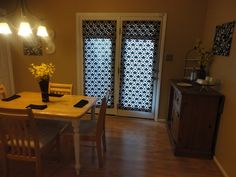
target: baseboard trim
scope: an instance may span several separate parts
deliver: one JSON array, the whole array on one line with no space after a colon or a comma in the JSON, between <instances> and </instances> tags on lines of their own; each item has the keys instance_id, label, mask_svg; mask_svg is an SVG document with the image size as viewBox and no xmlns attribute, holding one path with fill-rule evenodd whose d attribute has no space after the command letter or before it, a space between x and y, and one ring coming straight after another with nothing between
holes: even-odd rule
<instances>
[{"instance_id":1,"label":"baseboard trim","mask_svg":"<svg viewBox=\"0 0 236 177\"><path fill-rule=\"evenodd\" d=\"M220 163L216 157L215 155L213 158L213 159L216 164L220 170L224 177L230 177L228 175Z\"/></svg>"},{"instance_id":2,"label":"baseboard trim","mask_svg":"<svg viewBox=\"0 0 236 177\"><path fill-rule=\"evenodd\" d=\"M166 123L167 121L167 119L157 119L157 121L155 122Z\"/></svg>"}]
</instances>

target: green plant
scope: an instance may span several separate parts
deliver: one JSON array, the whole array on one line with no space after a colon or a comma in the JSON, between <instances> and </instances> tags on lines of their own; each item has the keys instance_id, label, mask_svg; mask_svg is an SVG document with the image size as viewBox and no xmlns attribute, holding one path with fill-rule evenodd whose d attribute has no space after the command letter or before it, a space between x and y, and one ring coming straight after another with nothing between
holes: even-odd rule
<instances>
[{"instance_id":1,"label":"green plant","mask_svg":"<svg viewBox=\"0 0 236 177\"><path fill-rule=\"evenodd\" d=\"M211 50L204 50L206 49L202 46L202 42L201 41L197 41L194 47L194 51L195 49L200 57L200 61L199 62L200 66L205 67L203 68L210 67L208 66L212 63L213 59L213 51Z\"/></svg>"}]
</instances>

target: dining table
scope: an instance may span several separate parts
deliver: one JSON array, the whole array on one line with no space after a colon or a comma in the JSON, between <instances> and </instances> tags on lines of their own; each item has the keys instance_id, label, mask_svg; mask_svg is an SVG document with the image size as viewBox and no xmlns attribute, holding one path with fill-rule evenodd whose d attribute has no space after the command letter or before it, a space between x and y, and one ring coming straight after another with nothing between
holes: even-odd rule
<instances>
[{"instance_id":1,"label":"dining table","mask_svg":"<svg viewBox=\"0 0 236 177\"><path fill-rule=\"evenodd\" d=\"M19 96L15 99L6 101L0 100L0 107L5 108L19 109L23 109L30 105L46 105L44 109L32 109L33 114L35 119L43 119L58 120L71 122L73 129L74 150L75 162L75 166L76 174L79 175L80 173L80 139L79 130L80 120L83 116L83 115L87 113L91 110L91 118L94 119L95 115L95 109L97 98L88 96L78 95L71 95L49 96L49 102L42 102L41 93L39 92L21 92L16 94ZM86 105L78 107L73 107L77 103L82 100L86 100Z\"/></svg>"}]
</instances>

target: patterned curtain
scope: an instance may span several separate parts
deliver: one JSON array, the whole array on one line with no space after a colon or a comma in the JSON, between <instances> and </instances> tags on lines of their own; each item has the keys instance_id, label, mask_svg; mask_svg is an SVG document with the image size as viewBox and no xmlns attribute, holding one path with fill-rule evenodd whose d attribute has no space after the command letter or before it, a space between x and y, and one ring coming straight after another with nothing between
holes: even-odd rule
<instances>
[{"instance_id":1,"label":"patterned curtain","mask_svg":"<svg viewBox=\"0 0 236 177\"><path fill-rule=\"evenodd\" d=\"M116 21L104 20L84 20L83 23L83 40L84 44L83 48L84 54L83 52L84 58L84 94L90 96L95 96L101 98L103 97L108 89L110 90L112 94L110 99L108 102L108 107L114 107L114 78L115 56L115 51L116 29ZM101 103L100 99L97 104L100 105Z\"/></svg>"},{"instance_id":2,"label":"patterned curtain","mask_svg":"<svg viewBox=\"0 0 236 177\"><path fill-rule=\"evenodd\" d=\"M122 42L121 65L120 89L119 100L119 109L128 110L150 112L152 111L153 85L154 77L157 73L159 53L158 49L160 30L160 21L124 21L122 27Z\"/></svg>"}]
</instances>

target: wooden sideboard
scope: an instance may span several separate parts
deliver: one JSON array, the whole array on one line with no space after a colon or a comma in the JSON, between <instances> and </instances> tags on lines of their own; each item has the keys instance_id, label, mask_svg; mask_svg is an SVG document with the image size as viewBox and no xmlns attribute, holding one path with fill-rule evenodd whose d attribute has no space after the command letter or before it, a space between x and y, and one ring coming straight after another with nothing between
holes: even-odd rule
<instances>
[{"instance_id":1,"label":"wooden sideboard","mask_svg":"<svg viewBox=\"0 0 236 177\"><path fill-rule=\"evenodd\" d=\"M184 81L177 80L171 80L170 83L169 108L168 113L168 127L170 139L172 143L173 147L174 154L176 155L211 159L214 154L217 132L219 124L220 116L223 110L224 98L222 94L211 88L201 89L201 85L194 83L190 83L194 86L178 86L177 83Z\"/></svg>"}]
</instances>

